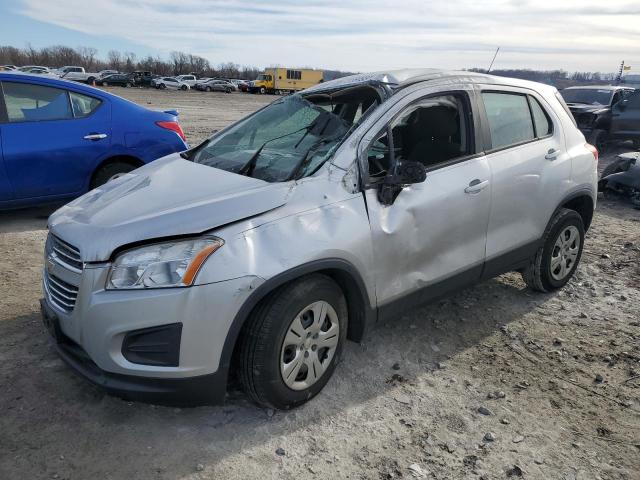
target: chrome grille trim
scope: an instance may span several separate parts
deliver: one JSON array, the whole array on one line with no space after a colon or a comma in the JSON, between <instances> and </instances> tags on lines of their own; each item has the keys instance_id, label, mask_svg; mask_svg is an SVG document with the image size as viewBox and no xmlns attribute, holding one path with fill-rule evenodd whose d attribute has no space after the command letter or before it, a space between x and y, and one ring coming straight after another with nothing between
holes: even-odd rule
<instances>
[{"instance_id":1,"label":"chrome grille trim","mask_svg":"<svg viewBox=\"0 0 640 480\"><path fill-rule=\"evenodd\" d=\"M50 233L47 238L45 250L45 266L43 278L43 283L46 296L50 303L61 311L69 313L74 309L78 296L80 281L83 269L83 264L79 249Z\"/></svg>"},{"instance_id":2,"label":"chrome grille trim","mask_svg":"<svg viewBox=\"0 0 640 480\"><path fill-rule=\"evenodd\" d=\"M67 312L71 312L75 306L79 288L69 284L45 271L44 274L44 285L45 291L50 301L56 306L62 310Z\"/></svg>"},{"instance_id":3,"label":"chrome grille trim","mask_svg":"<svg viewBox=\"0 0 640 480\"><path fill-rule=\"evenodd\" d=\"M79 249L65 242L54 235L49 234L47 245L47 252L56 262L77 273L81 272L83 268L83 263L81 258Z\"/></svg>"}]
</instances>

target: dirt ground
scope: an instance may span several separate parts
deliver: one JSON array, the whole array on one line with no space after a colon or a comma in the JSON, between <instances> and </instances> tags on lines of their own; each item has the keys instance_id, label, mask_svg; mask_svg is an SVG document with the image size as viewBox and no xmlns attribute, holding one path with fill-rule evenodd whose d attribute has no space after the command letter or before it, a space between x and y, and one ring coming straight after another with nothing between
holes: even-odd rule
<instances>
[{"instance_id":1,"label":"dirt ground","mask_svg":"<svg viewBox=\"0 0 640 480\"><path fill-rule=\"evenodd\" d=\"M57 357L42 326L38 310L42 256L48 207L0 214L0 479L289 479L312 478L388 479L395 478L459 479L640 479L640 211L601 197L577 276L560 293L538 294L527 290L518 273L503 275L377 327L364 344L348 344L341 364L323 392L307 405L290 412L272 412L255 407L239 392L232 392L225 406L182 409L127 402L111 397L72 373ZM274 99L270 97L230 94L113 89L118 93L151 108L177 108L190 143L196 144L215 130Z\"/></svg>"}]
</instances>

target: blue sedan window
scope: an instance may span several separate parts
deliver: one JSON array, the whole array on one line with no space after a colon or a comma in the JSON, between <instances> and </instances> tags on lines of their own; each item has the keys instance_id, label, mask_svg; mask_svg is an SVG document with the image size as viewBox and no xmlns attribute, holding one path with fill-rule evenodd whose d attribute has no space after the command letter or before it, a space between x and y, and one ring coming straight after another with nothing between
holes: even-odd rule
<instances>
[{"instance_id":1,"label":"blue sedan window","mask_svg":"<svg viewBox=\"0 0 640 480\"><path fill-rule=\"evenodd\" d=\"M73 118L73 116L66 90L55 88L37 85L8 82L3 82L3 87L5 102L7 108L8 120L12 122L38 121L51 120L68 119Z\"/></svg>"}]
</instances>

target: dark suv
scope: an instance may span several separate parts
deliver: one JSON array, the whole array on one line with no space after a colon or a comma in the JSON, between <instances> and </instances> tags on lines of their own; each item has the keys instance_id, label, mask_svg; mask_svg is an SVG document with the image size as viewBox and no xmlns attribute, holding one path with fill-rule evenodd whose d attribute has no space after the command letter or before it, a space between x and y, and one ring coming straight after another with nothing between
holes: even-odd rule
<instances>
[{"instance_id":1,"label":"dark suv","mask_svg":"<svg viewBox=\"0 0 640 480\"><path fill-rule=\"evenodd\" d=\"M610 142L622 140L632 140L636 148L640 147L640 94L634 92L633 88L622 86L586 86L582 87L571 87L563 90L561 94L573 114L579 128L588 140L590 144L595 145L600 152L604 151Z\"/></svg>"}]
</instances>

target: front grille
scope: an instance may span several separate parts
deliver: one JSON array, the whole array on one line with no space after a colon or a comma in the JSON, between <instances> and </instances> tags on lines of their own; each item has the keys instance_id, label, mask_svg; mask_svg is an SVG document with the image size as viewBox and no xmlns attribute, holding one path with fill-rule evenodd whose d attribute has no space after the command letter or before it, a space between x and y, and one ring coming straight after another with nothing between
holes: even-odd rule
<instances>
[{"instance_id":1,"label":"front grille","mask_svg":"<svg viewBox=\"0 0 640 480\"><path fill-rule=\"evenodd\" d=\"M73 246L53 235L49 234L47 241L47 252L50 256L52 253L58 262L78 272L82 271L83 265L79 250Z\"/></svg>"},{"instance_id":2,"label":"front grille","mask_svg":"<svg viewBox=\"0 0 640 480\"><path fill-rule=\"evenodd\" d=\"M67 312L71 312L75 306L79 289L78 287L66 282L52 274L46 271L44 273L44 287L49 300L59 308Z\"/></svg>"},{"instance_id":3,"label":"front grille","mask_svg":"<svg viewBox=\"0 0 640 480\"><path fill-rule=\"evenodd\" d=\"M71 312L74 308L77 300L83 265L79 249L50 233L47 239L45 249L45 261L44 284L45 293L50 303L62 311Z\"/></svg>"}]
</instances>

